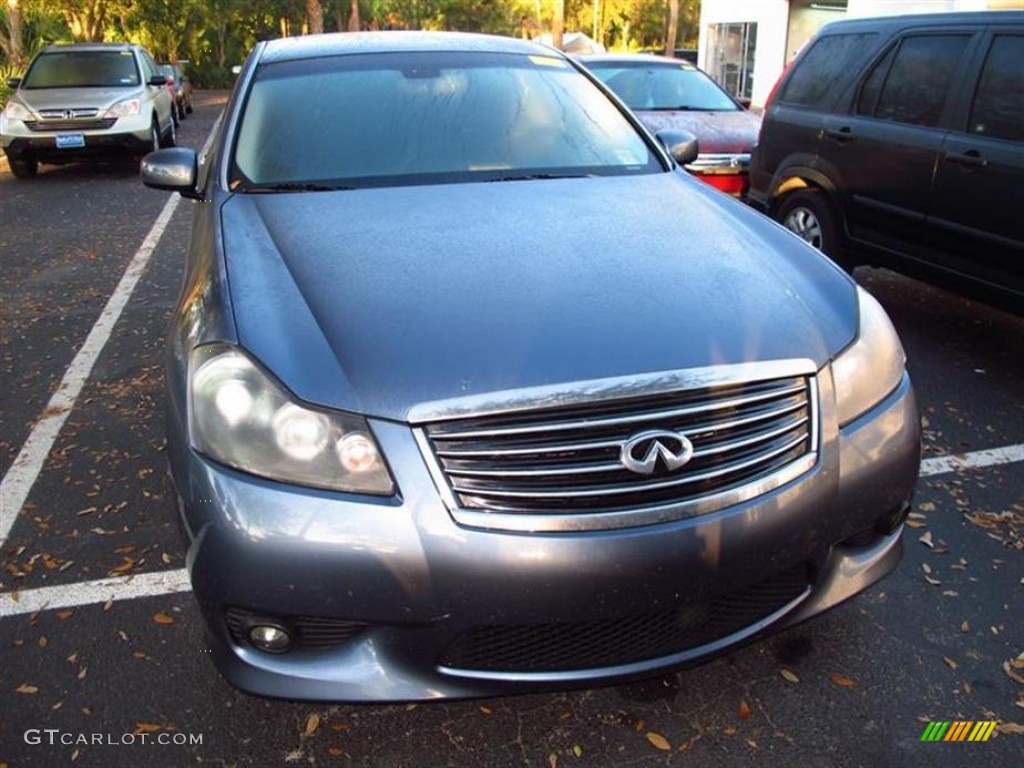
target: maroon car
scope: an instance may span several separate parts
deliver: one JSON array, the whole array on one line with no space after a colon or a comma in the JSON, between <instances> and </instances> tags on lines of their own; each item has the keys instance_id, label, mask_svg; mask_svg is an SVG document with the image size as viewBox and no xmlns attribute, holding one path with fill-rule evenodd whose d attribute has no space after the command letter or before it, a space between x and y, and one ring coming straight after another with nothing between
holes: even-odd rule
<instances>
[{"instance_id":1,"label":"maroon car","mask_svg":"<svg viewBox=\"0 0 1024 768\"><path fill-rule=\"evenodd\" d=\"M599 55L580 57L581 63L612 90L652 132L668 129L688 131L698 138L700 153L695 162L687 166L687 170L724 192L740 197L745 196L749 185L748 169L751 151L758 138L760 118L748 111L701 70L688 61L651 55Z\"/></svg>"}]
</instances>

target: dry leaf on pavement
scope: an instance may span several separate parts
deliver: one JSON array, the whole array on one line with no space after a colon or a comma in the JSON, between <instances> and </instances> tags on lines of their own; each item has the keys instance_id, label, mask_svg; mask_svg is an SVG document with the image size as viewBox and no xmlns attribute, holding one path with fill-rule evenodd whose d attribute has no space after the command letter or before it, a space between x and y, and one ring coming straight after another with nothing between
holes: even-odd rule
<instances>
[{"instance_id":1,"label":"dry leaf on pavement","mask_svg":"<svg viewBox=\"0 0 1024 768\"><path fill-rule=\"evenodd\" d=\"M780 672L781 676L786 680L791 683L795 684L799 682L799 677L793 672L787 668L782 668Z\"/></svg>"},{"instance_id":2,"label":"dry leaf on pavement","mask_svg":"<svg viewBox=\"0 0 1024 768\"><path fill-rule=\"evenodd\" d=\"M319 726L320 722L320 718L318 714L314 713L308 717L306 724L304 734L307 737L311 737L315 732Z\"/></svg>"},{"instance_id":3,"label":"dry leaf on pavement","mask_svg":"<svg viewBox=\"0 0 1024 768\"><path fill-rule=\"evenodd\" d=\"M671 746L667 739L662 735L656 732L649 731L646 735L647 740L656 748L663 751L671 751Z\"/></svg>"},{"instance_id":4,"label":"dry leaf on pavement","mask_svg":"<svg viewBox=\"0 0 1024 768\"><path fill-rule=\"evenodd\" d=\"M170 616L166 614L162 613L156 613L152 618L155 623L163 625L167 625L174 624L174 619Z\"/></svg>"},{"instance_id":5,"label":"dry leaf on pavement","mask_svg":"<svg viewBox=\"0 0 1024 768\"><path fill-rule=\"evenodd\" d=\"M829 679L837 686L848 689L853 689L856 684L854 680L842 675L833 673L829 675Z\"/></svg>"},{"instance_id":6,"label":"dry leaf on pavement","mask_svg":"<svg viewBox=\"0 0 1024 768\"><path fill-rule=\"evenodd\" d=\"M741 700L739 707L738 713L741 720L746 720L750 718L752 711L749 705L745 700Z\"/></svg>"}]
</instances>

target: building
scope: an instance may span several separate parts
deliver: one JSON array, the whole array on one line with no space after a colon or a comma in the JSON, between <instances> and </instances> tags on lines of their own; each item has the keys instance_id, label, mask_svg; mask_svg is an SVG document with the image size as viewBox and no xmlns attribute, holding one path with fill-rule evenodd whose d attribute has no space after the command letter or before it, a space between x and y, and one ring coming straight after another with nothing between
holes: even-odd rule
<instances>
[{"instance_id":1,"label":"building","mask_svg":"<svg viewBox=\"0 0 1024 768\"><path fill-rule=\"evenodd\" d=\"M699 37L699 65L735 96L750 99L753 107L761 107L784 68L821 25L841 18L936 12L1003 9L1024 9L1024 0L702 0Z\"/></svg>"}]
</instances>

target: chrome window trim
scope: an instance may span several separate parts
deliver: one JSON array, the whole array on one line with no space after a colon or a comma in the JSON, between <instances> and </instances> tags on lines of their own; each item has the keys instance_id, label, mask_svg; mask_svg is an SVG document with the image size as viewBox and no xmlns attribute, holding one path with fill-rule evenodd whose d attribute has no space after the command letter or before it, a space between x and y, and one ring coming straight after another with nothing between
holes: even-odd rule
<instances>
[{"instance_id":1,"label":"chrome window trim","mask_svg":"<svg viewBox=\"0 0 1024 768\"><path fill-rule=\"evenodd\" d=\"M778 489L812 470L818 464L821 429L818 371L811 360L799 359L713 367L583 382L573 385L559 385L501 392L424 404L410 410L410 420L414 423L413 434L436 488L456 523L469 528L520 533L564 533L610 530L666 523L708 514L748 501ZM811 420L809 452L776 472L740 486L697 499L609 512L504 512L468 509L461 506L431 446L423 423L509 413L520 410L557 407L694 389L717 385L747 383L791 376L807 376Z\"/></svg>"}]
</instances>

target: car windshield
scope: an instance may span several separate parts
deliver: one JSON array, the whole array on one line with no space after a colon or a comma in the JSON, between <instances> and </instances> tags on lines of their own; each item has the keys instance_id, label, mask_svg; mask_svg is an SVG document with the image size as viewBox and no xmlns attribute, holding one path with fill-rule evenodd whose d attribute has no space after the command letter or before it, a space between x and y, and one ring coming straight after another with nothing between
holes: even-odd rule
<instances>
[{"instance_id":1,"label":"car windshield","mask_svg":"<svg viewBox=\"0 0 1024 768\"><path fill-rule=\"evenodd\" d=\"M22 87L27 88L108 87L127 87L140 85L140 76L132 52L127 50L95 51L76 51L49 51L38 56L26 74Z\"/></svg>"},{"instance_id":2,"label":"car windshield","mask_svg":"<svg viewBox=\"0 0 1024 768\"><path fill-rule=\"evenodd\" d=\"M740 108L712 79L691 64L684 62L638 62L634 63L612 62L586 62L588 69L618 95L631 109L653 111L693 110L698 111L735 111Z\"/></svg>"},{"instance_id":3,"label":"car windshield","mask_svg":"<svg viewBox=\"0 0 1024 768\"><path fill-rule=\"evenodd\" d=\"M665 170L642 136L616 106L565 60L556 56L452 52L347 55L264 64L257 70L239 122L232 164L231 188L323 190L329 188L650 173Z\"/></svg>"}]
</instances>

